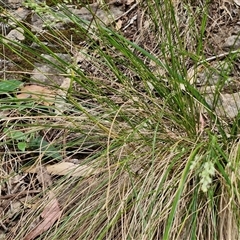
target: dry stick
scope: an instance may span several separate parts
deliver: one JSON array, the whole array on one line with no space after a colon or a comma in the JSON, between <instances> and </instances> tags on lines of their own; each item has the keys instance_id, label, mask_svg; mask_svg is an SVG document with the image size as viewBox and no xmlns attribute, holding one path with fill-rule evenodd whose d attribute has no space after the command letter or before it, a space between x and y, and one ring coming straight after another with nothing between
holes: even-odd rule
<instances>
[{"instance_id":1,"label":"dry stick","mask_svg":"<svg viewBox=\"0 0 240 240\"><path fill-rule=\"evenodd\" d=\"M124 26L123 30L122 28L123 31L126 30L129 26L133 24L136 19L137 21L138 16L136 15L138 14L134 15L126 26Z\"/></svg>"},{"instance_id":2,"label":"dry stick","mask_svg":"<svg viewBox=\"0 0 240 240\"><path fill-rule=\"evenodd\" d=\"M132 7L120 16L114 19L114 21L116 21L128 14L130 12L136 7L137 7L138 3L135 3Z\"/></svg>"},{"instance_id":3,"label":"dry stick","mask_svg":"<svg viewBox=\"0 0 240 240\"><path fill-rule=\"evenodd\" d=\"M36 193L40 193L40 191L38 190L28 190L30 191L25 191L17 193L7 195L3 196L0 196L0 200L9 199L18 198L24 196L22 195L26 195Z\"/></svg>"},{"instance_id":4,"label":"dry stick","mask_svg":"<svg viewBox=\"0 0 240 240\"><path fill-rule=\"evenodd\" d=\"M236 49L238 50L227 52L228 53L224 53L214 56L208 58L199 62L198 65L203 64L203 63L213 61L213 60L227 56L231 54L238 53L240 53L240 49Z\"/></svg>"}]
</instances>

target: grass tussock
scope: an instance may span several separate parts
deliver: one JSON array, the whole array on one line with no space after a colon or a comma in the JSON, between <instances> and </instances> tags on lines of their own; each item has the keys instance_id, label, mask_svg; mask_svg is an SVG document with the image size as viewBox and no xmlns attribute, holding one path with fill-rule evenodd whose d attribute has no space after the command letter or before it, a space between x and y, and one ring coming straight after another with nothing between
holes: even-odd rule
<instances>
[{"instance_id":1,"label":"grass tussock","mask_svg":"<svg viewBox=\"0 0 240 240\"><path fill-rule=\"evenodd\" d=\"M40 189L38 194L28 200L17 216L18 223L7 235L7 239L23 239L34 227L33 223L38 219L49 201L46 197L48 191L54 192L62 211L61 216L52 227L41 234L37 239L227 239L239 239L239 159L238 120L228 123L227 119L217 114L197 88L189 79L189 68L196 69L200 61L205 59L206 44L204 39L208 25L210 2L201 2L195 5L194 1L156 1L150 0L138 2L138 7L141 12L141 25L131 40L115 29L114 24L106 25L95 19L88 23L72 13L63 4L61 8L71 27L71 38L63 32L51 25L47 26L47 33L42 32L35 34L27 23L15 22L25 30L25 42L3 41L7 37L1 36L3 42L1 58L9 61L15 58L17 78L22 77L26 84L33 83L32 74L36 61L50 64L56 71L55 75L62 76L66 85L56 84L51 75L47 75L48 82L42 83L35 80L34 84L39 84L50 89L56 94L55 100L47 104L43 93L40 98L17 98L21 86L16 90L3 92L0 102L2 130L0 147L1 151L1 175L2 187L11 186L11 179L30 166L38 166L41 170L45 165L77 159L79 166L92 166L92 173L84 177L58 176L51 176L51 184L44 186L41 173L28 175L28 185L25 189ZM39 7L37 13L41 19L46 14L57 14L50 8ZM57 54L56 49L72 57L70 61L64 60ZM5 70L3 80L10 80L13 72ZM2 222L6 224L10 216L4 215ZM44 41L55 44L54 48L49 47ZM53 62L42 52L54 58Z\"/></svg>"}]
</instances>

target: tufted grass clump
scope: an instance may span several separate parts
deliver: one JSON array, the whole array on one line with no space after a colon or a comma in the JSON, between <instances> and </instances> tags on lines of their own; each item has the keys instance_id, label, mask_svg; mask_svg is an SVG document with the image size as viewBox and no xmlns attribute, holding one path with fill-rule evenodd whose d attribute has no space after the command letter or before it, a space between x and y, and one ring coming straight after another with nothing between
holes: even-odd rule
<instances>
[{"instance_id":1,"label":"tufted grass clump","mask_svg":"<svg viewBox=\"0 0 240 240\"><path fill-rule=\"evenodd\" d=\"M25 40L21 42L11 41L3 41L1 58L16 63L15 76L5 68L2 80L7 81L12 76L22 81L24 85L36 84L49 89L56 95L47 102L48 92L20 99L21 87L6 91L1 91L3 98L0 99L2 130L0 146L5 155L1 159L1 165L5 167L6 162L11 164L11 171L4 176L4 184L10 184L13 174L24 173L26 168L38 166L41 170L46 165L76 160L78 167L87 166L92 168L92 174L51 176L52 183L46 187L38 187L41 192L30 200L39 207L26 203L19 213L18 220L23 223L17 225L14 232L6 232L8 239L23 239L32 229L32 223L40 217L48 201L43 201L49 191L54 193L61 209L61 216L52 227L41 233L38 239L170 239L239 239L239 159L238 123L219 115L207 98L189 78L189 68L196 67L205 59L204 40L208 18L208 6L201 3L197 8L191 1L181 2L147 0L138 2L138 7L142 12L144 21L132 39L112 22L106 24L100 19L85 20L70 11L65 4L58 4L59 13L50 7L28 0L28 7L41 18L46 29L36 34L28 23L18 22L13 16L9 16L25 33ZM46 64L52 67L54 73L41 72L48 80L44 83L32 77L36 62ZM60 9L63 25L69 29L58 29L45 18L47 14L52 17L56 16L56 23L60 21ZM5 132L26 134L24 148L19 149L19 141ZM52 80L54 75L62 77L65 82L58 84ZM36 175L28 173L32 188ZM69 55L64 60L59 53ZM216 91L214 98L220 96ZM1 35L1 41L7 37Z\"/></svg>"}]
</instances>

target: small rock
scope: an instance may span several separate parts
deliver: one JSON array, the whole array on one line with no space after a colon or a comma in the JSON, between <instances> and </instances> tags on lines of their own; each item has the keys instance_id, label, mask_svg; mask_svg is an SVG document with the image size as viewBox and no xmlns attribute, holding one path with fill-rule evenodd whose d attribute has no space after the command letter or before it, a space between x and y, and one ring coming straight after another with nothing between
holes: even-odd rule
<instances>
[{"instance_id":1,"label":"small rock","mask_svg":"<svg viewBox=\"0 0 240 240\"><path fill-rule=\"evenodd\" d=\"M226 94L220 94L218 101L217 101L215 110L218 115L222 117L224 117L235 118L240 110L240 93L238 92L236 93L230 94L224 93ZM215 99L213 94L208 94L205 98L208 104L212 107L213 107L213 103Z\"/></svg>"},{"instance_id":2,"label":"small rock","mask_svg":"<svg viewBox=\"0 0 240 240\"><path fill-rule=\"evenodd\" d=\"M195 72L193 70L192 74L190 71L189 76L190 80L192 77L196 76L195 82L197 86L210 85L215 85L221 83L219 82L226 84L229 82L233 66L227 61L216 61L218 62L212 64L211 67L207 67L201 66L198 67Z\"/></svg>"},{"instance_id":3,"label":"small rock","mask_svg":"<svg viewBox=\"0 0 240 240\"><path fill-rule=\"evenodd\" d=\"M240 36L238 35L233 35L229 37L228 37L223 45L223 49L227 49L236 50L240 48Z\"/></svg>"},{"instance_id":4,"label":"small rock","mask_svg":"<svg viewBox=\"0 0 240 240\"><path fill-rule=\"evenodd\" d=\"M11 19L14 19L15 26L16 24L16 22L19 21L25 21L27 17L31 12L29 9L23 8L18 8L17 10L12 13Z\"/></svg>"},{"instance_id":5,"label":"small rock","mask_svg":"<svg viewBox=\"0 0 240 240\"><path fill-rule=\"evenodd\" d=\"M63 64L55 58L51 56L46 54L42 54L41 56L46 60L50 62L51 63L35 63L35 67L33 71L32 72L32 80L33 78L35 83L36 81L41 84L47 84L61 86L61 85L64 81L66 77L61 75L62 73L60 68L64 68ZM56 54L57 56L58 57L67 63L71 63L71 57L67 54ZM59 65L59 68L55 67Z\"/></svg>"},{"instance_id":6,"label":"small rock","mask_svg":"<svg viewBox=\"0 0 240 240\"><path fill-rule=\"evenodd\" d=\"M23 0L3 0L5 1L0 1L1 5L10 9L15 9L22 5Z\"/></svg>"},{"instance_id":7,"label":"small rock","mask_svg":"<svg viewBox=\"0 0 240 240\"><path fill-rule=\"evenodd\" d=\"M220 98L221 98L221 104L218 108L217 110L223 117L224 115L224 114L229 117L232 118L236 117L240 109L240 94L238 91L237 93L229 94L222 94Z\"/></svg>"},{"instance_id":8,"label":"small rock","mask_svg":"<svg viewBox=\"0 0 240 240\"><path fill-rule=\"evenodd\" d=\"M43 29L43 21L39 15L35 13L33 13L31 17L31 31L35 33L37 32L41 32Z\"/></svg>"},{"instance_id":9,"label":"small rock","mask_svg":"<svg viewBox=\"0 0 240 240\"><path fill-rule=\"evenodd\" d=\"M5 42L5 43L13 41L20 42L24 40L25 38L24 34L24 30L22 28L18 27L17 28L12 30L8 33L6 37L7 39L2 40Z\"/></svg>"}]
</instances>

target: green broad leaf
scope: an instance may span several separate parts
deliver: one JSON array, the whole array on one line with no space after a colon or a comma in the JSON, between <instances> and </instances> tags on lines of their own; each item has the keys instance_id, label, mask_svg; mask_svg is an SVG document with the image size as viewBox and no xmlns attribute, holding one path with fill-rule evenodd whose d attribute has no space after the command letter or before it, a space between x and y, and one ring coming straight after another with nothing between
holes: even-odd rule
<instances>
[{"instance_id":1,"label":"green broad leaf","mask_svg":"<svg viewBox=\"0 0 240 240\"><path fill-rule=\"evenodd\" d=\"M26 140L27 139L27 135L20 131L14 131L13 133L12 131L10 135L12 139L19 140Z\"/></svg>"},{"instance_id":2,"label":"green broad leaf","mask_svg":"<svg viewBox=\"0 0 240 240\"><path fill-rule=\"evenodd\" d=\"M4 128L3 132L7 134L6 135L10 138L14 140L19 140L17 141L23 140L27 140L28 137L29 136L24 133L20 131L16 130L9 130L6 128Z\"/></svg>"},{"instance_id":3,"label":"green broad leaf","mask_svg":"<svg viewBox=\"0 0 240 240\"><path fill-rule=\"evenodd\" d=\"M16 130L8 130L8 128L4 128L3 131L9 138L20 141L23 140L27 140L28 136L24 133L20 131Z\"/></svg>"},{"instance_id":4,"label":"green broad leaf","mask_svg":"<svg viewBox=\"0 0 240 240\"><path fill-rule=\"evenodd\" d=\"M31 147L33 149L40 149L43 154L48 158L52 158L56 160L62 160L62 156L59 149L52 144L51 144L45 140L41 137L37 137L33 139L29 142L29 147Z\"/></svg>"},{"instance_id":5,"label":"green broad leaf","mask_svg":"<svg viewBox=\"0 0 240 240\"><path fill-rule=\"evenodd\" d=\"M2 80L4 81L0 81L0 92L11 92L15 90L20 87L21 84L22 86L22 82L17 80Z\"/></svg>"},{"instance_id":6,"label":"green broad leaf","mask_svg":"<svg viewBox=\"0 0 240 240\"><path fill-rule=\"evenodd\" d=\"M26 142L18 142L17 147L18 145L18 149L24 152L27 146Z\"/></svg>"}]
</instances>

